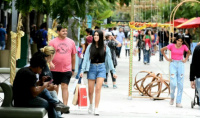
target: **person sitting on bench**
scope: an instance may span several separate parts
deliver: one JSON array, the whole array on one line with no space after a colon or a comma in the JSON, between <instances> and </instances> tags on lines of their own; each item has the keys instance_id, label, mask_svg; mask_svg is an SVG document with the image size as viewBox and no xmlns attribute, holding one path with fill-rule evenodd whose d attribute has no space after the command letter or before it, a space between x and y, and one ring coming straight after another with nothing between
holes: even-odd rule
<instances>
[{"instance_id":1,"label":"person sitting on bench","mask_svg":"<svg viewBox=\"0 0 200 118\"><path fill-rule=\"evenodd\" d=\"M47 76L43 76L41 80L37 81L36 74L41 74L42 70L45 66L46 65L45 54L41 52L38 52L34 54L30 61L30 65L29 67L21 68L16 74L13 84L13 90L14 106L17 107L34 107L45 108L48 112L48 117L51 118L58 118L58 115L56 111L59 111L64 112L68 111L69 107L61 105L55 100L52 97L47 89L52 88L55 86L49 82L43 82L49 77ZM41 86L38 85L43 85Z\"/></svg>"}]
</instances>

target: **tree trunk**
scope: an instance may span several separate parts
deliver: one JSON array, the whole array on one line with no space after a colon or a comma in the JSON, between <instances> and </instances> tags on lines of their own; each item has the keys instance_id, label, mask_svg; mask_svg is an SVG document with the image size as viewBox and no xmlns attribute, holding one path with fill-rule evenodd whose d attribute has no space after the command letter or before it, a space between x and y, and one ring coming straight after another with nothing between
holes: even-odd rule
<instances>
[{"instance_id":1,"label":"tree trunk","mask_svg":"<svg viewBox=\"0 0 200 118\"><path fill-rule=\"evenodd\" d=\"M30 20L29 13L26 13L25 19L26 17L25 22L25 32L28 36L30 40Z\"/></svg>"},{"instance_id":2,"label":"tree trunk","mask_svg":"<svg viewBox=\"0 0 200 118\"><path fill-rule=\"evenodd\" d=\"M11 26L12 22L12 16L9 12L8 15L7 14L8 18L7 32L7 40L6 49L10 50L11 46L11 36L10 32L12 29L12 24Z\"/></svg>"},{"instance_id":3,"label":"tree trunk","mask_svg":"<svg viewBox=\"0 0 200 118\"><path fill-rule=\"evenodd\" d=\"M49 15L47 15L46 22L47 20L46 25L47 23L46 27L47 25L47 30L48 32L49 24Z\"/></svg>"},{"instance_id":4,"label":"tree trunk","mask_svg":"<svg viewBox=\"0 0 200 118\"><path fill-rule=\"evenodd\" d=\"M44 15L42 13L38 12L37 13L37 29L40 29L40 25L42 24Z\"/></svg>"}]
</instances>

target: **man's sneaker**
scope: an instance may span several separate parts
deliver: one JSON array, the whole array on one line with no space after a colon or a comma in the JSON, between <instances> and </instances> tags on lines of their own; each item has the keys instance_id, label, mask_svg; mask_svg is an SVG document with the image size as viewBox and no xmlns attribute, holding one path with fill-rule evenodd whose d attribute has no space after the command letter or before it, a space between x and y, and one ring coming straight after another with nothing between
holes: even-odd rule
<instances>
[{"instance_id":1,"label":"man's sneaker","mask_svg":"<svg viewBox=\"0 0 200 118\"><path fill-rule=\"evenodd\" d=\"M105 87L103 88L108 88L110 87L106 84L102 85Z\"/></svg>"},{"instance_id":2,"label":"man's sneaker","mask_svg":"<svg viewBox=\"0 0 200 118\"><path fill-rule=\"evenodd\" d=\"M117 86L115 85L113 85L113 89L117 89Z\"/></svg>"},{"instance_id":3,"label":"man's sneaker","mask_svg":"<svg viewBox=\"0 0 200 118\"><path fill-rule=\"evenodd\" d=\"M90 105L88 111L89 114L92 114L93 112L93 105Z\"/></svg>"},{"instance_id":4,"label":"man's sneaker","mask_svg":"<svg viewBox=\"0 0 200 118\"><path fill-rule=\"evenodd\" d=\"M59 104L61 103L55 105L55 110L57 111L61 111L63 113L68 112L70 107L63 104Z\"/></svg>"},{"instance_id":5,"label":"man's sneaker","mask_svg":"<svg viewBox=\"0 0 200 118\"><path fill-rule=\"evenodd\" d=\"M68 111L64 112L64 114L69 114L70 113L69 109Z\"/></svg>"},{"instance_id":6,"label":"man's sneaker","mask_svg":"<svg viewBox=\"0 0 200 118\"><path fill-rule=\"evenodd\" d=\"M98 108L95 108L94 116L95 114L95 116L99 116L99 113Z\"/></svg>"},{"instance_id":7,"label":"man's sneaker","mask_svg":"<svg viewBox=\"0 0 200 118\"><path fill-rule=\"evenodd\" d=\"M182 106L181 103L175 105L177 106L175 107L182 108L184 107Z\"/></svg>"},{"instance_id":8,"label":"man's sneaker","mask_svg":"<svg viewBox=\"0 0 200 118\"><path fill-rule=\"evenodd\" d=\"M170 99L170 100L169 104L172 105L174 104L174 99Z\"/></svg>"}]
</instances>

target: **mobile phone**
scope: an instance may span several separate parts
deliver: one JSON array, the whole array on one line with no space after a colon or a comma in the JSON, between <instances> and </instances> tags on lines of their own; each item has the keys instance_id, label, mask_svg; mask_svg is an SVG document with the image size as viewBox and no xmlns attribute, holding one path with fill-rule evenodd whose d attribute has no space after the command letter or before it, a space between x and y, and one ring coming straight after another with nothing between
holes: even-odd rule
<instances>
[{"instance_id":1,"label":"mobile phone","mask_svg":"<svg viewBox=\"0 0 200 118\"><path fill-rule=\"evenodd\" d=\"M52 79L49 75L46 80L47 81L51 81Z\"/></svg>"},{"instance_id":2,"label":"mobile phone","mask_svg":"<svg viewBox=\"0 0 200 118\"><path fill-rule=\"evenodd\" d=\"M52 78L49 82L50 85L53 81L53 80Z\"/></svg>"}]
</instances>

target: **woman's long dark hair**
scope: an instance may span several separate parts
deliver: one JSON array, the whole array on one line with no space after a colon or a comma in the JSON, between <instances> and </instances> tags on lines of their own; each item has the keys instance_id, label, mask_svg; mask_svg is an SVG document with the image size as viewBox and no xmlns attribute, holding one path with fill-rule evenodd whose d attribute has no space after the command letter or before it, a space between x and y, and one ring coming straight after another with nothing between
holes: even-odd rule
<instances>
[{"instance_id":1,"label":"woman's long dark hair","mask_svg":"<svg viewBox=\"0 0 200 118\"><path fill-rule=\"evenodd\" d=\"M186 43L185 39L183 35L179 35L175 38L177 39L172 43L176 44L176 42L178 39L182 39L183 42L182 45L189 45L187 44Z\"/></svg>"},{"instance_id":2,"label":"woman's long dark hair","mask_svg":"<svg viewBox=\"0 0 200 118\"><path fill-rule=\"evenodd\" d=\"M103 32L100 30L98 30L96 31L94 33L95 36L95 33L97 32L99 36L98 47L97 49L96 47L96 43L94 39L94 36L93 37L93 41L90 48L90 59L93 59L96 55L100 55L101 60L102 59L106 57L104 56L105 54L104 47Z\"/></svg>"},{"instance_id":3,"label":"woman's long dark hair","mask_svg":"<svg viewBox=\"0 0 200 118\"><path fill-rule=\"evenodd\" d=\"M152 30L148 29L146 32L146 35L150 35L147 33Z\"/></svg>"}]
</instances>

